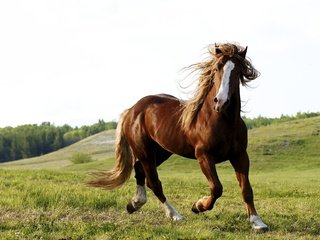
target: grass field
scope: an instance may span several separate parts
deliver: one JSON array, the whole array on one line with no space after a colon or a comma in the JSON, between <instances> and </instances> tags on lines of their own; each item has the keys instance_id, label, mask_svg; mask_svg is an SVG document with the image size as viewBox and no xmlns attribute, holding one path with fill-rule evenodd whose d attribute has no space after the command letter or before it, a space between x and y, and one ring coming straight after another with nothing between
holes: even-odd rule
<instances>
[{"instance_id":1,"label":"grass field","mask_svg":"<svg viewBox=\"0 0 320 240\"><path fill-rule=\"evenodd\" d=\"M258 233L251 231L238 185L233 170L228 162L217 166L219 176L224 188L223 196L218 200L213 210L199 215L191 213L191 206L199 198L210 193L207 182L202 174L196 161L181 158L174 156L159 167L159 173L166 196L184 217L183 222L172 222L166 218L158 201L148 189L148 203L139 211L130 215L126 213L125 206L135 193L135 185L133 177L121 188L110 192L86 187L84 183L88 179L87 172L97 169L107 169L113 167L112 149L111 145L113 132L105 132L60 151L47 156L0 165L0 239L320 239L320 117L301 120L297 120L250 130L249 135L249 154L251 158L251 181L255 195L256 207L263 219L270 227L270 232ZM81 164L74 164L69 160L73 152L84 152L90 154L95 161ZM105 143L102 139L109 139Z\"/></svg>"}]
</instances>

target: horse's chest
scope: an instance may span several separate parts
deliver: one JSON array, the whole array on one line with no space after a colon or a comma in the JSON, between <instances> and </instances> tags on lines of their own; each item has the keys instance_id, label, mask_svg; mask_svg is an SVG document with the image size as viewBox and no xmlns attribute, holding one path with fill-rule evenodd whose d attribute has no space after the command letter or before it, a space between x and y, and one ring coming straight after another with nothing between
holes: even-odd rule
<instances>
[{"instance_id":1,"label":"horse's chest","mask_svg":"<svg viewBox=\"0 0 320 240\"><path fill-rule=\"evenodd\" d=\"M235 135L233 134L229 134L231 135L222 135L218 137L213 137L208 141L207 148L207 152L209 152L214 158L217 163L222 162L228 160L230 160L231 157L236 154L239 144Z\"/></svg>"},{"instance_id":2,"label":"horse's chest","mask_svg":"<svg viewBox=\"0 0 320 240\"><path fill-rule=\"evenodd\" d=\"M217 163L229 160L238 153L242 145L241 141L240 132L240 127L232 127L228 124L221 123L217 123L210 126L204 127L199 128L191 134L190 141L197 153L206 153L213 157L215 162Z\"/></svg>"}]
</instances>

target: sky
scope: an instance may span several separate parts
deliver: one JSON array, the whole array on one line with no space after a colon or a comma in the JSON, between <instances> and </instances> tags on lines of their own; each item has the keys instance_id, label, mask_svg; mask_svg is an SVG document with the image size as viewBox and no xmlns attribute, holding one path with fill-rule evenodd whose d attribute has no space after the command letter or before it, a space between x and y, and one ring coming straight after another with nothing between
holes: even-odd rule
<instances>
[{"instance_id":1,"label":"sky","mask_svg":"<svg viewBox=\"0 0 320 240\"><path fill-rule=\"evenodd\" d=\"M241 88L244 115L251 117L263 116L268 117L278 117L282 114L294 115L298 112L320 112L320 13L320 1L274 0L261 1L247 0L228 0L224 1L206 0L94 0L87 1L75 0L0 0L0 127L15 126L26 124L39 124L46 121L58 125L68 124L72 126L91 125L101 119L108 121L117 120L121 112L146 95L161 93L168 93L180 98L187 99L192 96L192 87L186 91L179 86L188 84L187 74L180 69L205 59L208 45L217 42L235 42L243 46L248 46L247 55L261 74L248 88Z\"/></svg>"}]
</instances>

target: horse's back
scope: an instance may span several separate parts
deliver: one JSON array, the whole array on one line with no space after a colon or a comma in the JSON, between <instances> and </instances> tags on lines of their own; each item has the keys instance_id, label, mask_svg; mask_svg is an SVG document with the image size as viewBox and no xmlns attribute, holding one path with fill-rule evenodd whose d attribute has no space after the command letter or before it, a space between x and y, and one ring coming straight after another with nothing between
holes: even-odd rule
<instances>
[{"instance_id":1,"label":"horse's back","mask_svg":"<svg viewBox=\"0 0 320 240\"><path fill-rule=\"evenodd\" d=\"M157 115L158 118L162 118L160 117L171 113L173 113L169 111L175 111L180 107L180 103L179 99L171 95L165 94L159 94L155 95L149 95L142 98L128 110L136 117L140 115L144 116L147 112L151 113L152 112Z\"/></svg>"},{"instance_id":2,"label":"horse's back","mask_svg":"<svg viewBox=\"0 0 320 240\"><path fill-rule=\"evenodd\" d=\"M184 133L181 128L180 120L182 109L182 105L179 99L171 95L165 94L159 94L157 95L151 95L144 97L137 102L133 107L129 109L128 115L126 122L126 132L127 138L130 138L133 145L140 144L135 148L149 148L156 145L171 153L175 153L181 155L189 157L194 157L194 151L188 142Z\"/></svg>"},{"instance_id":3,"label":"horse's back","mask_svg":"<svg viewBox=\"0 0 320 240\"><path fill-rule=\"evenodd\" d=\"M137 108L147 108L154 104L158 105L165 104L172 104L177 105L175 104L179 103L179 99L171 95L167 94L159 94L155 95L149 95L142 98L132 107Z\"/></svg>"}]
</instances>

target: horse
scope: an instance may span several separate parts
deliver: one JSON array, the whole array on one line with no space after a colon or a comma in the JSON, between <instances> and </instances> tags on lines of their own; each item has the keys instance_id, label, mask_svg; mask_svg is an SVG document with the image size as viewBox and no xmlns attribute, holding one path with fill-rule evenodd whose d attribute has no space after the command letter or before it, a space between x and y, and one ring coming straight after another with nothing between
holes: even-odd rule
<instances>
[{"instance_id":1,"label":"horse","mask_svg":"<svg viewBox=\"0 0 320 240\"><path fill-rule=\"evenodd\" d=\"M245 86L259 76L259 72L254 68L250 60L246 58L247 47L229 43L221 43L208 46L209 59L188 67L199 74L196 90L193 97L188 100L181 100L173 96L164 94L145 96L130 108L126 110L121 114L117 127L115 149L116 164L112 170L93 173L94 178L87 183L91 186L110 190L119 187L129 179L134 168L136 183L136 194L129 202L127 206L128 213L132 213L138 210L147 202L146 189L145 185L151 189L163 205L167 217L174 221L179 221L184 219L164 195L162 185L156 168L173 154L197 160L203 173L208 181L211 195L202 197L193 204L192 209L194 213L204 212L212 209L217 199L222 196L223 188L216 170L216 164L229 160L234 169L241 189L243 200L246 205L249 222L254 230L267 230L268 226L262 220L255 209L253 192L249 179L249 158L247 152L247 128L241 117L240 83Z\"/></svg>"}]
</instances>

